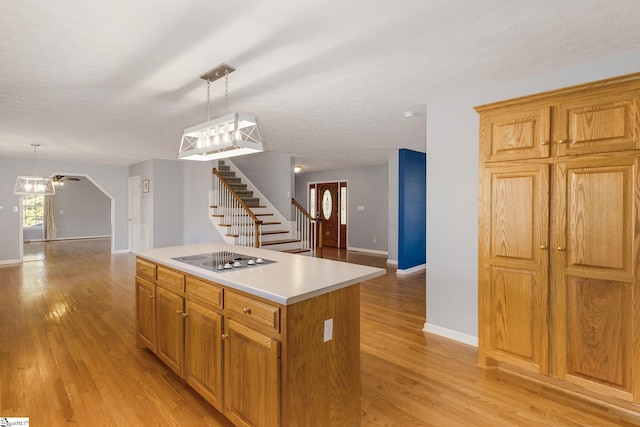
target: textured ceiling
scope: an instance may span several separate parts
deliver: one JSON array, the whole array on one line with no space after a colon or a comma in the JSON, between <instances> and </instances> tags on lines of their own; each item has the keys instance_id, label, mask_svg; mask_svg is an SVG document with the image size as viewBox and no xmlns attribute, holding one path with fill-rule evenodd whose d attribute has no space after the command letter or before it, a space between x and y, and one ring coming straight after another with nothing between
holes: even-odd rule
<instances>
[{"instance_id":1,"label":"textured ceiling","mask_svg":"<svg viewBox=\"0 0 640 427\"><path fill-rule=\"evenodd\" d=\"M224 62L238 68L229 77L229 110L249 113L257 116L266 150L290 153L308 170L383 163L391 152L399 148L425 149L425 106L430 100L496 83L518 79L640 47L640 2L636 0L428 0L382 1L360 0L251 0L135 0L88 1L84 0L16 0L0 2L0 155L31 157L31 143L40 143L38 158L127 165L153 158L175 159L183 129L206 120L206 83L197 76ZM212 116L226 114L223 79L212 84ZM411 119L404 118L404 111L419 112Z\"/></svg>"}]
</instances>

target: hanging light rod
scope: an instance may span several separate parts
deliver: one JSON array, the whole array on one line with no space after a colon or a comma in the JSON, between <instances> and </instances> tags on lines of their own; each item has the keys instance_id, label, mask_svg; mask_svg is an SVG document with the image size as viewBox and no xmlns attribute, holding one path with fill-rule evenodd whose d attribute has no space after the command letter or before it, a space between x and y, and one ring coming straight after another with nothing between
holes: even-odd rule
<instances>
[{"instance_id":1,"label":"hanging light rod","mask_svg":"<svg viewBox=\"0 0 640 427\"><path fill-rule=\"evenodd\" d=\"M207 81L207 121L185 129L182 138L178 155L178 159L205 161L231 157L264 151L256 118L250 115L236 112L228 113L228 75L236 69L224 63L201 75L200 78ZM211 119L210 114L210 83L223 77L225 78L225 107L227 114L219 118Z\"/></svg>"}]
</instances>

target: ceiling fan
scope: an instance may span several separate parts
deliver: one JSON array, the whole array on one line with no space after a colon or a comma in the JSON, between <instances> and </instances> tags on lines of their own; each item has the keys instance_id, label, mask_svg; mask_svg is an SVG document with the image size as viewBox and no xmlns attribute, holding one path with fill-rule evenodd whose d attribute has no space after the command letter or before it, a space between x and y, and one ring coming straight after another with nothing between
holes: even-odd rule
<instances>
[{"instance_id":1,"label":"ceiling fan","mask_svg":"<svg viewBox=\"0 0 640 427\"><path fill-rule=\"evenodd\" d=\"M54 175L52 179L54 185L64 185L65 180L66 181L80 181L80 178L76 177L67 176L61 175Z\"/></svg>"}]
</instances>

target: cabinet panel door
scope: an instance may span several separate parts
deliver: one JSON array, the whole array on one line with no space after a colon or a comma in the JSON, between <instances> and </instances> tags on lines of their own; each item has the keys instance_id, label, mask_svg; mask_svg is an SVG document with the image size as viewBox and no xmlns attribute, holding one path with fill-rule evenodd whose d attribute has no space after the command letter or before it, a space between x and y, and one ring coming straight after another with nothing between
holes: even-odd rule
<instances>
[{"instance_id":1,"label":"cabinet panel door","mask_svg":"<svg viewBox=\"0 0 640 427\"><path fill-rule=\"evenodd\" d=\"M224 364L225 415L237 426L263 426L267 427L280 425L280 343L271 338L230 319L225 319Z\"/></svg>"},{"instance_id":2,"label":"cabinet panel door","mask_svg":"<svg viewBox=\"0 0 640 427\"><path fill-rule=\"evenodd\" d=\"M640 297L635 273L636 269L638 209L634 201L638 193L638 160L632 156L612 159L590 160L559 163L557 167L557 233L554 247L554 306L553 319L555 326L554 356L555 375L584 387L629 400L638 399L640 375L635 368L639 360Z\"/></svg>"},{"instance_id":3,"label":"cabinet panel door","mask_svg":"<svg viewBox=\"0 0 640 427\"><path fill-rule=\"evenodd\" d=\"M156 322L155 315L155 284L152 283L139 277L136 277L136 332L138 343L143 345L155 352L155 337L156 331L155 326Z\"/></svg>"},{"instance_id":4,"label":"cabinet panel door","mask_svg":"<svg viewBox=\"0 0 640 427\"><path fill-rule=\"evenodd\" d=\"M528 165L520 167L493 167L485 169L482 182L483 202L481 217L480 283L481 301L480 325L482 325L480 348L480 362L486 357L494 360L508 362L536 372L546 373L548 369L548 328L547 324L548 290L548 249L549 165Z\"/></svg>"},{"instance_id":5,"label":"cabinet panel door","mask_svg":"<svg viewBox=\"0 0 640 427\"><path fill-rule=\"evenodd\" d=\"M215 312L191 301L186 301L185 350L185 379L195 390L218 409L222 411L222 341L221 337L222 325L222 316Z\"/></svg>"},{"instance_id":6,"label":"cabinet panel door","mask_svg":"<svg viewBox=\"0 0 640 427\"><path fill-rule=\"evenodd\" d=\"M156 292L156 313L157 343L156 352L157 356L179 375L183 376L184 338L184 299L180 296L174 294L158 286Z\"/></svg>"},{"instance_id":7,"label":"cabinet panel door","mask_svg":"<svg viewBox=\"0 0 640 427\"><path fill-rule=\"evenodd\" d=\"M550 121L550 107L535 107L533 108L521 109L483 115L481 121L481 158L485 161L498 161L524 159L545 158L549 156Z\"/></svg>"},{"instance_id":8,"label":"cabinet panel door","mask_svg":"<svg viewBox=\"0 0 640 427\"><path fill-rule=\"evenodd\" d=\"M620 151L636 149L640 148L638 137L635 131L638 124L638 94L634 91L619 94L591 96L560 104L557 113L557 123L554 132L557 136L558 146L558 152L559 156L582 154Z\"/></svg>"}]
</instances>

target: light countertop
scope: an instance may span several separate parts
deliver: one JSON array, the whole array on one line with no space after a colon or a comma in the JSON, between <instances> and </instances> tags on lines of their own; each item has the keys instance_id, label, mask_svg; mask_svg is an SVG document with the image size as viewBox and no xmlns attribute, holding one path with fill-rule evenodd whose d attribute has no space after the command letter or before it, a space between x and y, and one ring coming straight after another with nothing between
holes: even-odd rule
<instances>
[{"instance_id":1,"label":"light countertop","mask_svg":"<svg viewBox=\"0 0 640 427\"><path fill-rule=\"evenodd\" d=\"M149 249L133 252L138 256L201 278L219 283L231 288L261 297L284 305L288 305L384 275L386 270L372 267L325 259L249 247L238 246L221 243L206 243L202 244ZM275 263L262 265L255 268L227 271L220 273L174 260L171 258L208 253L218 252L227 251L275 261Z\"/></svg>"}]
</instances>

